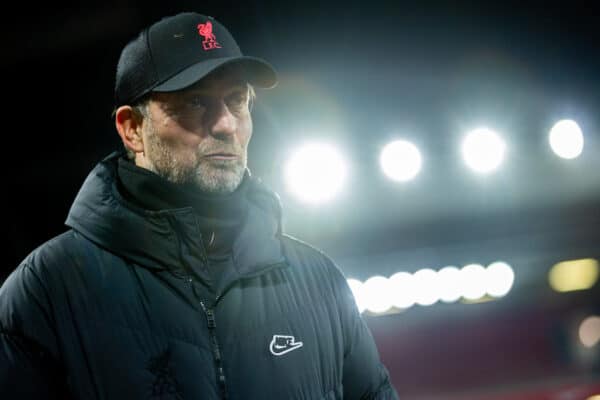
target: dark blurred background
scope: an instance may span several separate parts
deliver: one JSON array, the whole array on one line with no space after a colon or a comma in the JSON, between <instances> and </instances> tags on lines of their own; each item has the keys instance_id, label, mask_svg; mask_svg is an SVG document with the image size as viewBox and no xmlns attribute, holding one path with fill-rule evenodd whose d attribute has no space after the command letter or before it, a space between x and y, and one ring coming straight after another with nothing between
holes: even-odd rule
<instances>
[{"instance_id":1,"label":"dark blurred background","mask_svg":"<svg viewBox=\"0 0 600 400\"><path fill-rule=\"evenodd\" d=\"M454 266L505 261L514 271L514 285L504 297L436 304L364 314L402 399L587 399L600 392L600 345L582 345L582 322L591 317L587 332L599 337L600 284L596 283L600 256L600 53L597 40L600 20L596 2L410 2L352 1L291 3L253 0L242 3L175 1L56 2L14 4L18 12L4 15L2 43L4 142L15 147L2 158L7 180L7 258L0 273L0 283L34 247L65 230L64 220L81 183L96 163L120 145L111 117L115 66L122 46L145 25L178 11L195 11L215 17L231 30L245 53L268 59L280 73L280 84L271 91L259 91L254 111L254 136L250 146L250 168L281 195L287 232L326 251L349 277L364 283L369 277ZM323 140L340 148L350 167L343 191L331 201L317 205L303 203L287 190L284 171L287 159L300 145L311 140ZM466 131L484 125L500 133L507 146L503 164L493 173L478 176L463 165L459 144ZM379 166L379 152L388 141L400 138L412 141L422 153L422 171L410 182L387 180ZM549 272L558 262L586 259L597 276L587 289L558 293L549 285ZM556 121L574 119L583 131L584 147L580 157L566 160L552 153L547 135Z\"/></svg>"}]
</instances>

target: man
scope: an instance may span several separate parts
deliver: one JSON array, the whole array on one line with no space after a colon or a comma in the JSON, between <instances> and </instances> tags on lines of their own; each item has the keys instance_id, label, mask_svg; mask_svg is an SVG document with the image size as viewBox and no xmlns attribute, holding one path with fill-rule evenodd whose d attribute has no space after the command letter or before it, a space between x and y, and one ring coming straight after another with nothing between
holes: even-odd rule
<instances>
[{"instance_id":1,"label":"man","mask_svg":"<svg viewBox=\"0 0 600 400\"><path fill-rule=\"evenodd\" d=\"M8 278L0 290L0 394L7 399L393 399L397 398L371 336L356 307L342 272L322 252L282 233L278 197L250 175L247 166L247 148L252 132L250 109L255 87L269 88L277 84L275 70L264 60L243 56L230 33L215 19L194 13L180 13L157 22L124 47L117 67L115 125L126 150L109 155L90 172L71 208L66 223L70 229L34 250Z\"/></svg>"}]
</instances>

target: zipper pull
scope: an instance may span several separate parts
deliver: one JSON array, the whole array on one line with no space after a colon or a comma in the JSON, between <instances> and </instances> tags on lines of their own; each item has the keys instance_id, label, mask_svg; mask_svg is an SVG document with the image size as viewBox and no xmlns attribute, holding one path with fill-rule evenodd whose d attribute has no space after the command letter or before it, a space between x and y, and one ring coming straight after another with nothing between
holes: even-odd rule
<instances>
[{"instance_id":1,"label":"zipper pull","mask_svg":"<svg viewBox=\"0 0 600 400\"><path fill-rule=\"evenodd\" d=\"M211 330L212 329L216 328L216 323L213 310L211 309L207 309L206 311L208 326Z\"/></svg>"},{"instance_id":2,"label":"zipper pull","mask_svg":"<svg viewBox=\"0 0 600 400\"><path fill-rule=\"evenodd\" d=\"M211 235L207 247L210 248L214 245L215 239L215 230L211 231Z\"/></svg>"}]
</instances>

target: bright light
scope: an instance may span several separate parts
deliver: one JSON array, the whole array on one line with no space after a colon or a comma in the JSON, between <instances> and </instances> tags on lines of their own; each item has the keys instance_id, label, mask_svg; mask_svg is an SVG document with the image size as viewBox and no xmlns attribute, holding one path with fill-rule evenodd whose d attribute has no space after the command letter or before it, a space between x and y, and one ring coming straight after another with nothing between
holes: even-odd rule
<instances>
[{"instance_id":1,"label":"bright light","mask_svg":"<svg viewBox=\"0 0 600 400\"><path fill-rule=\"evenodd\" d=\"M365 310L364 301L362 301L361 294L361 289L363 285L361 281L354 279L351 278L346 280L351 290L358 308L360 313L361 313Z\"/></svg>"},{"instance_id":2,"label":"bright light","mask_svg":"<svg viewBox=\"0 0 600 400\"><path fill-rule=\"evenodd\" d=\"M600 394L595 394L597 395L593 395L587 398L586 400L600 400Z\"/></svg>"},{"instance_id":3,"label":"bright light","mask_svg":"<svg viewBox=\"0 0 600 400\"><path fill-rule=\"evenodd\" d=\"M582 259L566 261L558 263L552 267L549 273L549 282L551 287L558 292L564 292L589 289L598 281L599 269L598 261L594 259L589 258L587 259Z\"/></svg>"},{"instance_id":4,"label":"bright light","mask_svg":"<svg viewBox=\"0 0 600 400\"><path fill-rule=\"evenodd\" d=\"M494 297L504 297L510 290L514 282L514 277L515 277L513 269L506 263L498 261L500 262L495 262L487 266L486 270L487 284L487 294Z\"/></svg>"},{"instance_id":5,"label":"bright light","mask_svg":"<svg viewBox=\"0 0 600 400\"><path fill-rule=\"evenodd\" d=\"M290 160L286 166L285 171L286 182L289 190L304 201L312 203L320 203L331 199L339 192L346 178L346 165L339 153L334 147L324 144L309 144L299 150Z\"/></svg>"},{"instance_id":6,"label":"bright light","mask_svg":"<svg viewBox=\"0 0 600 400\"><path fill-rule=\"evenodd\" d=\"M590 348L594 346L600 342L600 316L590 316L584 320L581 324L579 328L579 337L581 341L584 346Z\"/></svg>"},{"instance_id":7,"label":"bright light","mask_svg":"<svg viewBox=\"0 0 600 400\"><path fill-rule=\"evenodd\" d=\"M476 264L470 264L465 266L460 270L462 286L462 296L468 300L476 300L482 298L486 293L487 289L485 284L486 280L486 270L482 265Z\"/></svg>"},{"instance_id":8,"label":"bright light","mask_svg":"<svg viewBox=\"0 0 600 400\"><path fill-rule=\"evenodd\" d=\"M392 297L391 297L393 306L401 309L408 308L414 305L415 301L413 277L410 273L404 272L399 272L392 275L389 279L390 289Z\"/></svg>"},{"instance_id":9,"label":"bright light","mask_svg":"<svg viewBox=\"0 0 600 400\"><path fill-rule=\"evenodd\" d=\"M374 276L365 281L360 290L361 294L360 296L364 302L365 308L370 311L376 313L383 313L392 307L391 300L391 292L388 279L382 276Z\"/></svg>"},{"instance_id":10,"label":"bright light","mask_svg":"<svg viewBox=\"0 0 600 400\"><path fill-rule=\"evenodd\" d=\"M457 301L462 296L461 281L461 275L458 268L451 266L447 266L438 271L439 291L439 297L444 302L449 303Z\"/></svg>"},{"instance_id":11,"label":"bright light","mask_svg":"<svg viewBox=\"0 0 600 400\"><path fill-rule=\"evenodd\" d=\"M436 303L439 299L439 288L437 273L431 269L422 269L413 274L413 280L415 300L416 303L423 306L428 306Z\"/></svg>"},{"instance_id":12,"label":"bright light","mask_svg":"<svg viewBox=\"0 0 600 400\"><path fill-rule=\"evenodd\" d=\"M467 165L476 171L482 173L487 173L497 168L503 160L505 149L505 144L497 134L488 129L482 128L470 132L465 138L462 144L462 155Z\"/></svg>"},{"instance_id":13,"label":"bright light","mask_svg":"<svg viewBox=\"0 0 600 400\"><path fill-rule=\"evenodd\" d=\"M420 153L417 147L413 144L407 141L399 140L387 144L382 151L380 157L380 164L385 174L392 179L398 181L405 181L413 179L417 175L421 168L422 161Z\"/></svg>"},{"instance_id":14,"label":"bright light","mask_svg":"<svg viewBox=\"0 0 600 400\"><path fill-rule=\"evenodd\" d=\"M554 125L550 132L549 137L550 145L555 154L566 159L572 159L578 157L582 152L584 144L584 140L582 132L580 128L576 122L572 120L561 120Z\"/></svg>"}]
</instances>

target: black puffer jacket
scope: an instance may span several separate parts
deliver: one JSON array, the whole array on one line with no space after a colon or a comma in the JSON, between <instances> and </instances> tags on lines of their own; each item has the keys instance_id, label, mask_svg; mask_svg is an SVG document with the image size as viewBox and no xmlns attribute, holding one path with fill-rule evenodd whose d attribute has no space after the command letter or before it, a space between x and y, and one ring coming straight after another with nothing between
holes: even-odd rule
<instances>
[{"instance_id":1,"label":"black puffer jacket","mask_svg":"<svg viewBox=\"0 0 600 400\"><path fill-rule=\"evenodd\" d=\"M121 196L116 184L117 154L102 161L85 180L66 221L71 229L34 250L0 287L0 398L5 399L321 399L397 399L372 338L353 301L352 295L340 270L322 252L281 233L278 199L254 180L247 192L249 210L231 255L231 267L221 275L217 285L211 281L195 215L191 208L144 211Z\"/></svg>"}]
</instances>

